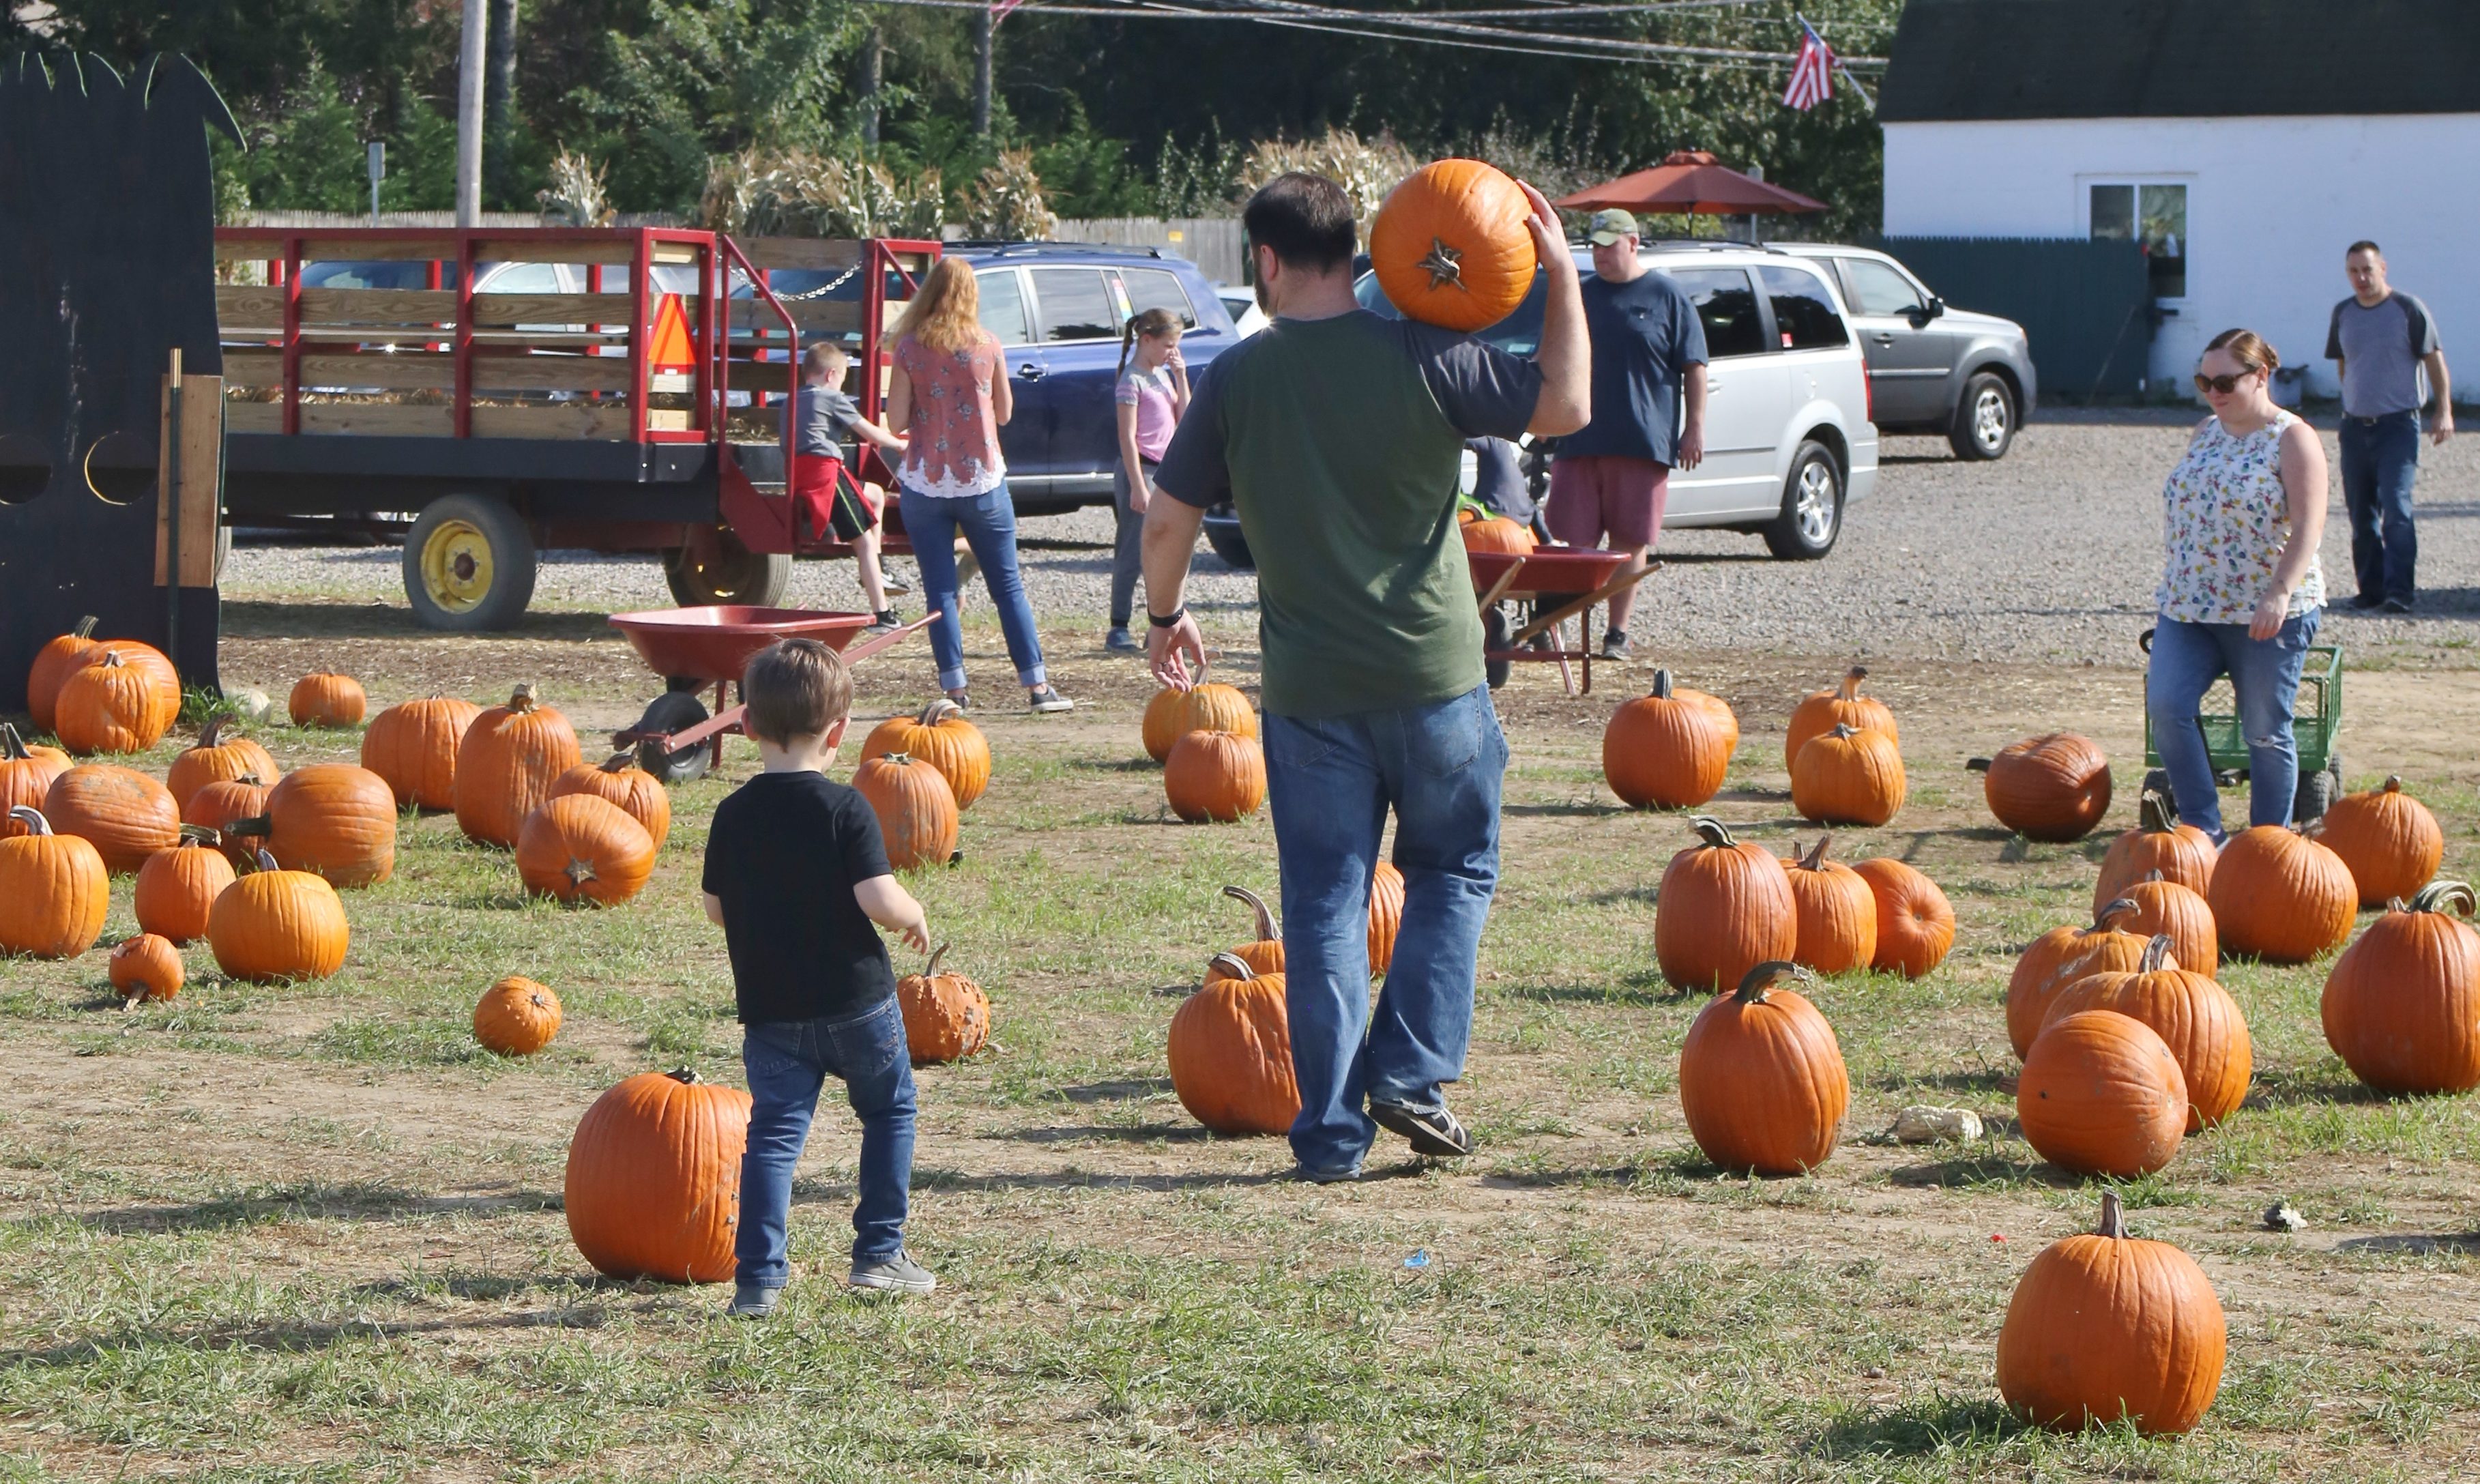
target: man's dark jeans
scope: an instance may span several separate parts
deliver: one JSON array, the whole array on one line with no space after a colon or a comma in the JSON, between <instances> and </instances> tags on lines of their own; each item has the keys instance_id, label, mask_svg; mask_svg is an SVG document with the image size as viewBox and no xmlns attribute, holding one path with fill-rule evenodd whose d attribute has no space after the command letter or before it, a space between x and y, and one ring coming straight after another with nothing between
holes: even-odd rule
<instances>
[{"instance_id":1,"label":"man's dark jeans","mask_svg":"<svg viewBox=\"0 0 2480 1484\"><path fill-rule=\"evenodd\" d=\"M2341 479L2352 529L2352 552L2359 595L2369 605L2390 598L2409 604L2415 595L2416 538L2413 511L2413 490L2419 460L2420 427L2417 411L2407 410L2367 420L2345 415L2339 429Z\"/></svg>"},{"instance_id":2,"label":"man's dark jeans","mask_svg":"<svg viewBox=\"0 0 2480 1484\"><path fill-rule=\"evenodd\" d=\"M739 1286L779 1289L788 1282L788 1227L791 1182L827 1076L843 1080L849 1103L862 1123L853 1258L856 1263L888 1258L900 1250L907 1211L917 1107L906 1035L898 1000L892 995L866 1011L837 1019L745 1025L743 1056L753 1106L741 1173L739 1220L736 1241Z\"/></svg>"}]
</instances>

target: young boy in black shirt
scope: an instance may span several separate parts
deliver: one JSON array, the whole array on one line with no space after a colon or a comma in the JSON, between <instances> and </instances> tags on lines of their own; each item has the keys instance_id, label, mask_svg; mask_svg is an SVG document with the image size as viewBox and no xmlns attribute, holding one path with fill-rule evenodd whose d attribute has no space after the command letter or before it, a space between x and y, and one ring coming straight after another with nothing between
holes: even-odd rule
<instances>
[{"instance_id":1,"label":"young boy in black shirt","mask_svg":"<svg viewBox=\"0 0 2480 1484\"><path fill-rule=\"evenodd\" d=\"M747 733L761 745L764 768L717 807L710 831L703 883L707 915L726 931L753 1106L741 1173L734 1315L769 1314L789 1275L787 1232L791 1181L826 1076L839 1077L863 1126L850 1286L928 1294L936 1280L902 1249L917 1109L907 1042L890 960L873 922L898 933L917 951L930 947L921 905L891 874L875 815L859 793L827 777L846 727L852 691L849 675L837 653L813 638L782 639L751 660L744 672Z\"/></svg>"}]
</instances>

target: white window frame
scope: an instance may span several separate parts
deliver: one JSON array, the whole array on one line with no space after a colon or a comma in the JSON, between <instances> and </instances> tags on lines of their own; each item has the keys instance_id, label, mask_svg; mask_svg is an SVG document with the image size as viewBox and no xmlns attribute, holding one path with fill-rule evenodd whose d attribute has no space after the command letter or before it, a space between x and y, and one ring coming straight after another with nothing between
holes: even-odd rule
<instances>
[{"instance_id":1,"label":"white window frame","mask_svg":"<svg viewBox=\"0 0 2480 1484\"><path fill-rule=\"evenodd\" d=\"M2185 292L2175 298L2164 297L2157 301L2166 308L2183 308L2194 295L2195 257L2193 250L2198 195L2194 173L2163 172L2095 171L2076 174L2076 208L2079 235L2090 241L2092 229L2091 192L2096 186L2125 186L2136 189L2147 186L2177 185L2186 192L2187 233L2180 255L2187 280ZM2138 189L2135 203L2140 222L2140 189Z\"/></svg>"}]
</instances>

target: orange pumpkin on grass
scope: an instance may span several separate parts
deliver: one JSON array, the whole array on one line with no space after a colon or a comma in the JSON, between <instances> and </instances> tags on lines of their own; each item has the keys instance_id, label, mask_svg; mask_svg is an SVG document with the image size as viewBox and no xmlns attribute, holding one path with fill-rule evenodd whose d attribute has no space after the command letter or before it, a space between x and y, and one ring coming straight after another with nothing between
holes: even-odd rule
<instances>
[{"instance_id":1,"label":"orange pumpkin on grass","mask_svg":"<svg viewBox=\"0 0 2480 1484\"><path fill-rule=\"evenodd\" d=\"M1997 1341L1997 1386L2009 1408L2045 1427L2073 1429L2125 1420L2146 1435L2179 1434L2191 1430L2215 1399L2227 1354L2227 1319L2209 1280L2193 1260L2174 1245L2129 1237L2117 1193L2105 1190L2097 1231L2053 1243L2034 1258L2015 1289Z\"/></svg>"},{"instance_id":2,"label":"orange pumpkin on grass","mask_svg":"<svg viewBox=\"0 0 2480 1484\"><path fill-rule=\"evenodd\" d=\"M530 892L569 903L582 899L600 905L618 905L637 896L652 873L656 852L652 838L640 823L620 807L599 796L578 794L551 799L527 820L514 851L521 880Z\"/></svg>"},{"instance_id":3,"label":"orange pumpkin on grass","mask_svg":"<svg viewBox=\"0 0 2480 1484\"><path fill-rule=\"evenodd\" d=\"M1287 1133L1301 1106L1290 1052L1283 975L1259 975L1245 962L1227 953L1215 961L1222 974L1182 1002L1170 1026L1166 1055L1175 1091L1187 1110L1209 1130L1229 1134Z\"/></svg>"},{"instance_id":4,"label":"orange pumpkin on grass","mask_svg":"<svg viewBox=\"0 0 2480 1484\"><path fill-rule=\"evenodd\" d=\"M917 716L898 716L880 723L864 742L862 760L901 751L937 769L947 780L959 810L967 809L988 790L993 757L987 738L953 701L941 697L928 704Z\"/></svg>"},{"instance_id":5,"label":"orange pumpkin on grass","mask_svg":"<svg viewBox=\"0 0 2480 1484\"><path fill-rule=\"evenodd\" d=\"M581 761L577 738L567 719L555 709L540 704L530 683L516 686L507 704L481 712L467 729L458 745L452 788L453 805L460 828L477 843L512 846L528 817L549 799L552 783Z\"/></svg>"},{"instance_id":6,"label":"orange pumpkin on grass","mask_svg":"<svg viewBox=\"0 0 2480 1484\"><path fill-rule=\"evenodd\" d=\"M2126 931L2142 939L2166 934L2173 940L2173 957L2183 966L2209 974L2217 974L2221 960L2218 930L2209 905L2199 893L2156 874L2129 886L2120 899L2133 904L2119 925Z\"/></svg>"},{"instance_id":7,"label":"orange pumpkin on grass","mask_svg":"<svg viewBox=\"0 0 2480 1484\"><path fill-rule=\"evenodd\" d=\"M284 869L312 872L340 888L351 889L383 882L392 875L397 835L398 814L393 792L377 774L352 764L321 764L291 772L269 791L264 815L233 822L224 829L227 835L264 838L266 847Z\"/></svg>"},{"instance_id":8,"label":"orange pumpkin on grass","mask_svg":"<svg viewBox=\"0 0 2480 1484\"><path fill-rule=\"evenodd\" d=\"M2441 880L2424 887L2407 905L2397 902L2374 921L2332 965L2319 1006L2326 1041L2362 1081L2382 1092L2403 1094L2458 1093L2480 1084L2480 934L2450 914L2470 917L2480 903L2469 885Z\"/></svg>"},{"instance_id":9,"label":"orange pumpkin on grass","mask_svg":"<svg viewBox=\"0 0 2480 1484\"><path fill-rule=\"evenodd\" d=\"M80 836L92 844L113 873L136 872L157 851L178 844L179 812L167 789L149 775L119 765L89 763L72 768L53 779L41 812L61 834Z\"/></svg>"},{"instance_id":10,"label":"orange pumpkin on grass","mask_svg":"<svg viewBox=\"0 0 2480 1484\"><path fill-rule=\"evenodd\" d=\"M1780 861L1759 845L1738 842L1722 822L1705 816L1691 820L1699 843L1676 853L1666 867L1657 897L1655 953L1665 979L1680 988L1720 993L1737 984L1760 963L1792 958L1796 950L1797 915L1790 883Z\"/></svg>"},{"instance_id":11,"label":"orange pumpkin on grass","mask_svg":"<svg viewBox=\"0 0 2480 1484\"><path fill-rule=\"evenodd\" d=\"M1696 1015L1683 1043L1678 1075L1681 1105L1692 1137L1711 1161L1724 1169L1780 1176L1806 1173L1831 1156L1849 1099L1848 1076L1830 1024L1806 998L1782 985L1801 973L1792 962L1774 961L1758 965L1744 976L1735 992L1715 998Z\"/></svg>"},{"instance_id":12,"label":"orange pumpkin on grass","mask_svg":"<svg viewBox=\"0 0 2480 1484\"><path fill-rule=\"evenodd\" d=\"M932 954L922 973L900 977L896 987L911 1060L916 1065L954 1062L978 1052L987 1044L994 1021L988 995L978 984L959 973L942 973L939 966L949 947L943 944Z\"/></svg>"},{"instance_id":13,"label":"orange pumpkin on grass","mask_svg":"<svg viewBox=\"0 0 2480 1484\"><path fill-rule=\"evenodd\" d=\"M232 718L220 715L207 720L196 742L175 757L167 774L167 787L179 808L186 809L194 794L209 784L251 777L271 786L282 778L281 769L267 749L254 740L229 732Z\"/></svg>"},{"instance_id":14,"label":"orange pumpkin on grass","mask_svg":"<svg viewBox=\"0 0 2480 1484\"><path fill-rule=\"evenodd\" d=\"M1179 739L1165 761L1164 784L1167 800L1175 813L1186 822L1232 822L1255 813L1266 797L1266 773L1260 743L1253 738L1224 732L1193 731Z\"/></svg>"},{"instance_id":15,"label":"orange pumpkin on grass","mask_svg":"<svg viewBox=\"0 0 2480 1484\"><path fill-rule=\"evenodd\" d=\"M1620 705L1606 725L1602 752L1605 778L1615 793L1632 807L1692 807L1708 801L1719 791L1726 777L1734 736L1726 737L1706 701L1676 694L1668 669L1657 669L1650 693Z\"/></svg>"},{"instance_id":16,"label":"orange pumpkin on grass","mask_svg":"<svg viewBox=\"0 0 2480 1484\"><path fill-rule=\"evenodd\" d=\"M1871 967L1882 972L1898 972L1915 979L1936 969L1952 947L1957 923L1950 902L1932 879L1902 861L1882 857L1858 862L1851 869L1869 884L1877 908L1875 950Z\"/></svg>"},{"instance_id":17,"label":"orange pumpkin on grass","mask_svg":"<svg viewBox=\"0 0 2480 1484\"><path fill-rule=\"evenodd\" d=\"M1875 955L1877 907L1870 883L1849 866L1825 859L1831 836L1822 836L1806 857L1788 857L1782 861L1795 901L1796 924L1795 962L1821 974L1837 974L1870 966Z\"/></svg>"},{"instance_id":18,"label":"orange pumpkin on grass","mask_svg":"<svg viewBox=\"0 0 2480 1484\"><path fill-rule=\"evenodd\" d=\"M28 827L9 817L9 811L21 805L39 810L45 800L52 781L74 766L67 754L58 749L26 743L13 725L0 722L0 840L28 832Z\"/></svg>"},{"instance_id":19,"label":"orange pumpkin on grass","mask_svg":"<svg viewBox=\"0 0 2480 1484\"><path fill-rule=\"evenodd\" d=\"M2187 1133L2219 1124L2241 1105L2253 1073L2252 1044L2244 1016L2235 1000L2208 975L2179 967L2167 935L2156 935L2134 970L2094 973L2066 985L2054 998L2045 1019L2048 1024L2086 1010L2113 1010L2142 1022L2159 1035L2181 1067L2188 1097Z\"/></svg>"},{"instance_id":20,"label":"orange pumpkin on grass","mask_svg":"<svg viewBox=\"0 0 2480 1484\"><path fill-rule=\"evenodd\" d=\"M24 805L13 806L10 816L22 827L19 834L0 841L0 951L50 958L75 957L90 949L100 935L109 905L108 876L102 858L90 843L78 837L55 833L42 812Z\"/></svg>"},{"instance_id":21,"label":"orange pumpkin on grass","mask_svg":"<svg viewBox=\"0 0 2480 1484\"><path fill-rule=\"evenodd\" d=\"M360 763L388 782L400 809L411 807L439 811L453 809L456 762L463 738L483 710L460 697L435 696L397 704L379 713L363 734Z\"/></svg>"},{"instance_id":22,"label":"orange pumpkin on grass","mask_svg":"<svg viewBox=\"0 0 2480 1484\"><path fill-rule=\"evenodd\" d=\"M739 1177L752 1104L748 1093L704 1081L686 1067L668 1073L644 1073L628 1079L601 1095L581 1120L569 1146L563 1185L563 1206L572 1239L588 1263L609 1276L684 1283L719 1283L735 1275Z\"/></svg>"},{"instance_id":23,"label":"orange pumpkin on grass","mask_svg":"<svg viewBox=\"0 0 2480 1484\"><path fill-rule=\"evenodd\" d=\"M511 976L495 982L480 998L472 1016L476 1042L496 1054L512 1057L531 1055L552 1043L562 1022L562 1007L556 995L546 986L524 976Z\"/></svg>"},{"instance_id":24,"label":"orange pumpkin on grass","mask_svg":"<svg viewBox=\"0 0 2480 1484\"><path fill-rule=\"evenodd\" d=\"M2079 841L2094 829L2107 811L2113 790L2107 757L2094 742L2074 733L2055 733L2016 742L1989 760L1974 760L1984 770L1984 797L1993 815L2003 825L2029 840L2055 843Z\"/></svg>"},{"instance_id":25,"label":"orange pumpkin on grass","mask_svg":"<svg viewBox=\"0 0 2480 1484\"><path fill-rule=\"evenodd\" d=\"M2047 1018L2048 1008L2063 988L2088 974L2131 971L2141 961L2150 936L2127 930L2123 925L2136 909L2132 901L2123 898L2105 905L2090 926L2067 925L2050 930L2025 949L2011 973L2005 1002L2005 1018L2010 1046L2021 1060Z\"/></svg>"},{"instance_id":26,"label":"orange pumpkin on grass","mask_svg":"<svg viewBox=\"0 0 2480 1484\"><path fill-rule=\"evenodd\" d=\"M283 870L265 849L258 851L255 870L242 875L219 897L210 914L208 941L220 970L233 978L259 981L306 980L326 977L342 967L349 946L349 924L340 899L326 880L310 872Z\"/></svg>"},{"instance_id":27,"label":"orange pumpkin on grass","mask_svg":"<svg viewBox=\"0 0 2480 1484\"><path fill-rule=\"evenodd\" d=\"M2111 1010L2087 1010L2051 1022L2034 1039L2017 1081L2018 1123L2026 1138L2043 1159L2074 1173L2131 1179L2161 1169L2176 1156L2186 1132L2189 1114L2185 1081L2177 1060L2158 1034L2142 1022Z\"/></svg>"},{"instance_id":28,"label":"orange pumpkin on grass","mask_svg":"<svg viewBox=\"0 0 2480 1484\"><path fill-rule=\"evenodd\" d=\"M2093 899L2096 913L2107 902L2125 896L2127 888L2157 872L2165 879L2184 886L2202 896L2208 892L2218 852L2203 829L2178 821L2163 794L2147 790L2139 798L2139 825L2114 839L2102 863Z\"/></svg>"},{"instance_id":29,"label":"orange pumpkin on grass","mask_svg":"<svg viewBox=\"0 0 2480 1484\"><path fill-rule=\"evenodd\" d=\"M174 999L185 982L185 968L179 952L172 943L154 933L142 933L126 939L114 950L107 962L108 982L124 997L124 1007L133 1007L138 1002Z\"/></svg>"},{"instance_id":30,"label":"orange pumpkin on grass","mask_svg":"<svg viewBox=\"0 0 2480 1484\"><path fill-rule=\"evenodd\" d=\"M1835 689L1815 692L1797 704L1788 723L1784 755L1785 769L1793 769L1801 748L1810 739L1829 733L1839 724L1854 729L1881 731L1899 742L1899 731L1892 711L1877 699L1860 694L1861 685L1870 672L1864 667L1852 666Z\"/></svg>"},{"instance_id":31,"label":"orange pumpkin on grass","mask_svg":"<svg viewBox=\"0 0 2480 1484\"><path fill-rule=\"evenodd\" d=\"M267 815L271 787L260 782L255 775L245 775L238 779L208 784L198 789L181 812L180 824L201 827L216 833L225 857L238 868L253 863L258 846L256 841L225 833L232 825Z\"/></svg>"},{"instance_id":32,"label":"orange pumpkin on grass","mask_svg":"<svg viewBox=\"0 0 2480 1484\"><path fill-rule=\"evenodd\" d=\"M163 674L141 667L122 647L106 644L90 663L70 673L61 686L55 705L55 732L71 754L124 754L144 751L160 741L179 712L178 681L171 682L168 705L161 692Z\"/></svg>"},{"instance_id":33,"label":"orange pumpkin on grass","mask_svg":"<svg viewBox=\"0 0 2480 1484\"><path fill-rule=\"evenodd\" d=\"M1902 761L1893 733L1873 730L1858 731L1841 724L1804 742L1792 769L1792 800L1802 816L1822 822L1877 826L1887 823L1899 812L1907 791Z\"/></svg>"},{"instance_id":34,"label":"orange pumpkin on grass","mask_svg":"<svg viewBox=\"0 0 2480 1484\"><path fill-rule=\"evenodd\" d=\"M959 834L958 812L947 780L936 769L900 752L865 760L854 771L853 785L871 805L891 869L899 871L949 864L956 856Z\"/></svg>"},{"instance_id":35,"label":"orange pumpkin on grass","mask_svg":"<svg viewBox=\"0 0 2480 1484\"><path fill-rule=\"evenodd\" d=\"M1420 167L1389 193L1370 225L1369 246L1372 268L1387 299L1408 318L1465 333L1494 325L1514 311L1531 290L1537 267L1537 249L1529 223L1533 208L1513 178L1482 161L1448 157Z\"/></svg>"},{"instance_id":36,"label":"orange pumpkin on grass","mask_svg":"<svg viewBox=\"0 0 2480 1484\"><path fill-rule=\"evenodd\" d=\"M298 680L289 695L288 712L296 727L349 727L359 725L367 713L367 696L361 684L351 676L328 672L315 672Z\"/></svg>"},{"instance_id":37,"label":"orange pumpkin on grass","mask_svg":"<svg viewBox=\"0 0 2480 1484\"><path fill-rule=\"evenodd\" d=\"M1224 732L1251 739L1259 738L1258 718L1245 693L1233 687L1213 683L1201 683L1184 690L1169 688L1158 690L1146 707L1142 726L1143 742L1150 756L1158 763L1165 762L1180 738L1191 731Z\"/></svg>"},{"instance_id":38,"label":"orange pumpkin on grass","mask_svg":"<svg viewBox=\"0 0 2480 1484\"><path fill-rule=\"evenodd\" d=\"M206 937L214 901L237 879L233 865L220 849L220 841L215 830L190 825L181 827L178 846L154 853L137 874L134 897L135 915L142 931L180 945Z\"/></svg>"},{"instance_id":39,"label":"orange pumpkin on grass","mask_svg":"<svg viewBox=\"0 0 2480 1484\"><path fill-rule=\"evenodd\" d=\"M2380 789L2347 795L2328 807L2316 836L2350 870L2363 907L2378 907L2396 898L2410 898L2434 877L2443 859L2443 838L2434 815L2402 788L2399 776L2389 776Z\"/></svg>"},{"instance_id":40,"label":"orange pumpkin on grass","mask_svg":"<svg viewBox=\"0 0 2480 1484\"><path fill-rule=\"evenodd\" d=\"M98 621L94 615L86 615L68 632L47 640L36 654L27 677L27 707L35 727L41 732L53 732L56 726L56 703L60 688L73 670L84 666L102 643L91 637Z\"/></svg>"},{"instance_id":41,"label":"orange pumpkin on grass","mask_svg":"<svg viewBox=\"0 0 2480 1484\"><path fill-rule=\"evenodd\" d=\"M1267 902L1255 892L1233 884L1222 887L1222 895L1244 902L1253 912L1255 939L1217 954L1207 967L1204 982L1209 985L1235 975L1224 966L1227 959L1235 960L1256 975L1279 975L1284 972L1285 961L1280 930Z\"/></svg>"},{"instance_id":42,"label":"orange pumpkin on grass","mask_svg":"<svg viewBox=\"0 0 2480 1484\"><path fill-rule=\"evenodd\" d=\"M661 781L635 765L633 752L618 752L600 765L579 765L560 775L552 786L551 798L580 794L590 794L620 807L646 830L659 852L667 838L672 817L668 794Z\"/></svg>"},{"instance_id":43,"label":"orange pumpkin on grass","mask_svg":"<svg viewBox=\"0 0 2480 1484\"><path fill-rule=\"evenodd\" d=\"M2289 827L2261 824L2230 837L2219 853L2207 895L2222 947L2276 963L2303 963L2346 942L2355 919L2360 895L2347 866L2327 846Z\"/></svg>"}]
</instances>

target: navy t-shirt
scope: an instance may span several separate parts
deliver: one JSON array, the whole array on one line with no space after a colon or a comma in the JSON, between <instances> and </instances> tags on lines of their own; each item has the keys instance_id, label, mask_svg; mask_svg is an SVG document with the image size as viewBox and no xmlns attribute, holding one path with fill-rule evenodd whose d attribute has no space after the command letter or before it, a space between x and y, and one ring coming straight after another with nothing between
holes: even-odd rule
<instances>
[{"instance_id":1,"label":"navy t-shirt","mask_svg":"<svg viewBox=\"0 0 2480 1484\"><path fill-rule=\"evenodd\" d=\"M743 1023L834 1018L867 1010L894 993L894 978L885 944L853 894L857 883L891 873L876 818L860 793L814 771L760 772L718 805L710 827L702 889L720 899L739 1017Z\"/></svg>"},{"instance_id":2,"label":"navy t-shirt","mask_svg":"<svg viewBox=\"0 0 2480 1484\"><path fill-rule=\"evenodd\" d=\"M1703 327L1692 301L1665 273L1649 271L1623 284L1589 275L1581 284L1586 322L1591 344L1591 421L1583 429L1558 440L1561 455L1630 456L1675 466L1680 390L1687 366L1709 360Z\"/></svg>"}]
</instances>

